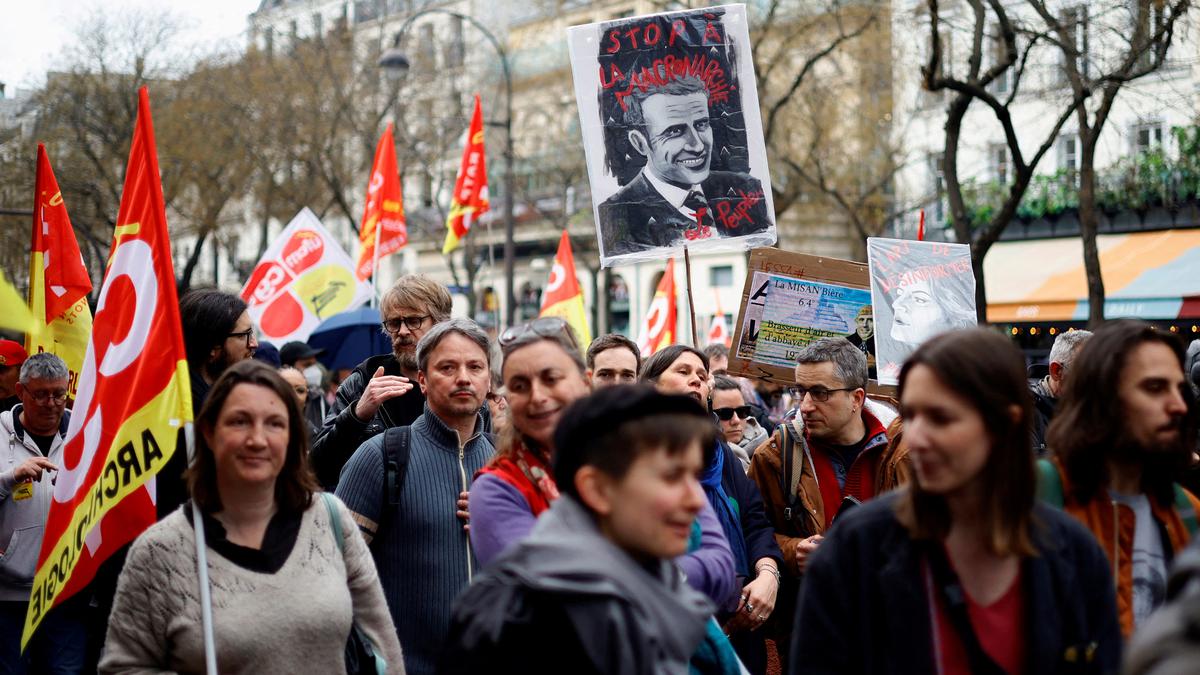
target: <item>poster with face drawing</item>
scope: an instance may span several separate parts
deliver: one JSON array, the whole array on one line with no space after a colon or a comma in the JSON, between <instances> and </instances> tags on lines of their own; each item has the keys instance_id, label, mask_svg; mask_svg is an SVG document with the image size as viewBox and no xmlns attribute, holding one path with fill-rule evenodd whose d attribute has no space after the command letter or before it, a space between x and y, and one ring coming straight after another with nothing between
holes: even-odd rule
<instances>
[{"instance_id":1,"label":"poster with face drawing","mask_svg":"<svg viewBox=\"0 0 1200 675\"><path fill-rule=\"evenodd\" d=\"M567 34L592 196L602 266L664 258L686 246L692 251L739 250L768 246L776 241L774 211L744 4L657 14L572 27Z\"/></svg>"},{"instance_id":2,"label":"poster with face drawing","mask_svg":"<svg viewBox=\"0 0 1200 675\"><path fill-rule=\"evenodd\" d=\"M867 238L867 247L875 325L877 329L875 336L878 381L883 385L896 385L902 363L921 343L939 332L976 325L975 284L968 245L878 238Z\"/></svg>"}]
</instances>

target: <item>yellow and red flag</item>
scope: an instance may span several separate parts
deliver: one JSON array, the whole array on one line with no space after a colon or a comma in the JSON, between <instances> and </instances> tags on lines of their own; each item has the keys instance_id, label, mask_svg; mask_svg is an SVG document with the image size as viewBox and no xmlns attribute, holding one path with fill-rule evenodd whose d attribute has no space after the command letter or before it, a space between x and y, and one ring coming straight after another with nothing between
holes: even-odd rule
<instances>
[{"instance_id":1,"label":"yellow and red flag","mask_svg":"<svg viewBox=\"0 0 1200 675\"><path fill-rule=\"evenodd\" d=\"M65 442L43 538L22 638L24 646L49 609L82 589L95 576L98 565L156 521L154 476L177 450L178 431L192 419L191 395L147 89L139 90L138 112L111 250Z\"/></svg>"},{"instance_id":2,"label":"yellow and red flag","mask_svg":"<svg viewBox=\"0 0 1200 675\"><path fill-rule=\"evenodd\" d=\"M390 122L377 145L366 194L366 204L359 233L360 239L359 252L355 270L357 280L369 279L374 273L378 260L402 248L407 242L407 228L403 208L402 192L394 146L393 127ZM380 248L376 255L376 244Z\"/></svg>"},{"instance_id":3,"label":"yellow and red flag","mask_svg":"<svg viewBox=\"0 0 1200 675\"><path fill-rule=\"evenodd\" d=\"M39 322L35 321L31 311L19 292L5 274L3 269L0 269L0 328L23 333L34 331L38 329Z\"/></svg>"},{"instance_id":4,"label":"yellow and red flag","mask_svg":"<svg viewBox=\"0 0 1200 675\"><path fill-rule=\"evenodd\" d=\"M474 222L489 208L482 114L480 97L476 94L474 110L467 136L461 165L458 172L449 215L447 221L447 233L443 248L443 255L448 254L460 245L461 240L466 236Z\"/></svg>"},{"instance_id":5,"label":"yellow and red flag","mask_svg":"<svg viewBox=\"0 0 1200 675\"><path fill-rule=\"evenodd\" d=\"M93 318L86 298L92 289L92 283L83 261L67 211L43 143L38 145L30 266L29 305L37 322L36 329L28 333L25 346L28 353L48 352L58 355L69 369L68 395L75 398Z\"/></svg>"},{"instance_id":6,"label":"yellow and red flag","mask_svg":"<svg viewBox=\"0 0 1200 675\"><path fill-rule=\"evenodd\" d=\"M720 302L719 294L716 294L716 311L712 318L712 321L706 339L706 344L723 344L728 348L731 344L731 335Z\"/></svg>"},{"instance_id":7,"label":"yellow and red flag","mask_svg":"<svg viewBox=\"0 0 1200 675\"><path fill-rule=\"evenodd\" d=\"M574 259L567 231L565 229L562 234L548 282L543 294L543 298L539 316L556 316L565 320L575 332L582 351L586 351L592 339L590 332L583 300L583 295L576 276Z\"/></svg>"},{"instance_id":8,"label":"yellow and red flag","mask_svg":"<svg viewBox=\"0 0 1200 675\"><path fill-rule=\"evenodd\" d=\"M648 357L658 350L676 342L677 307L674 263L674 259L670 259L646 315L637 343L643 357Z\"/></svg>"}]
</instances>

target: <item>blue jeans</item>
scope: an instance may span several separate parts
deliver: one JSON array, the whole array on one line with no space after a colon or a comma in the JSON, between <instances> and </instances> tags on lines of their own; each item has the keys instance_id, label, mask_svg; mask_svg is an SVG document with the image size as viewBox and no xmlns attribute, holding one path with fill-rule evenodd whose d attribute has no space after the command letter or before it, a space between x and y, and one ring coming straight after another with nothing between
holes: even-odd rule
<instances>
[{"instance_id":1,"label":"blue jeans","mask_svg":"<svg viewBox=\"0 0 1200 675\"><path fill-rule=\"evenodd\" d=\"M23 655L20 650L20 642L29 603L5 601L0 602L0 675L23 675L28 672L58 675L75 675L83 671L87 644L86 624L80 609L85 606L73 597L63 605L56 607L49 612L33 636Z\"/></svg>"}]
</instances>

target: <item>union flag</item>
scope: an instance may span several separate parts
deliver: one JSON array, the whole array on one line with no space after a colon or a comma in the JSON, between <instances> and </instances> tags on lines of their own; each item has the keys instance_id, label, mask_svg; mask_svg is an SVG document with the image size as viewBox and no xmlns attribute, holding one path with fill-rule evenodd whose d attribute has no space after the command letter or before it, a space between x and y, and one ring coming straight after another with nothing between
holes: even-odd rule
<instances>
[{"instance_id":1,"label":"union flag","mask_svg":"<svg viewBox=\"0 0 1200 675\"><path fill-rule=\"evenodd\" d=\"M23 648L49 609L82 589L94 578L98 565L156 521L154 478L175 452L179 429L192 420L192 403L161 184L147 89L139 90L138 113L110 255L87 348L39 554L22 640Z\"/></svg>"}]
</instances>

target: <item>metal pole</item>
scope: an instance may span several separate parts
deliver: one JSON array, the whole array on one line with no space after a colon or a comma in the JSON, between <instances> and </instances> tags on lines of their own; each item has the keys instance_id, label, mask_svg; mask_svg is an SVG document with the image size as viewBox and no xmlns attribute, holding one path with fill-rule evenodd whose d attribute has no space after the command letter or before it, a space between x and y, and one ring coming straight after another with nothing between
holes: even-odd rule
<instances>
[{"instance_id":1,"label":"metal pole","mask_svg":"<svg viewBox=\"0 0 1200 675\"><path fill-rule=\"evenodd\" d=\"M515 257L514 232L514 159L512 135L513 117L513 87L509 60L505 49L493 34L483 25L469 15L443 8L435 7L422 10L408 17L394 37L394 47L398 48L403 35L417 18L428 14L439 13L459 18L473 26L483 34L496 51L503 71L506 94L506 118L504 124L506 134L504 184L505 191L504 208L506 225L504 252L506 295L506 321L509 326L515 323L514 261Z\"/></svg>"}]
</instances>

